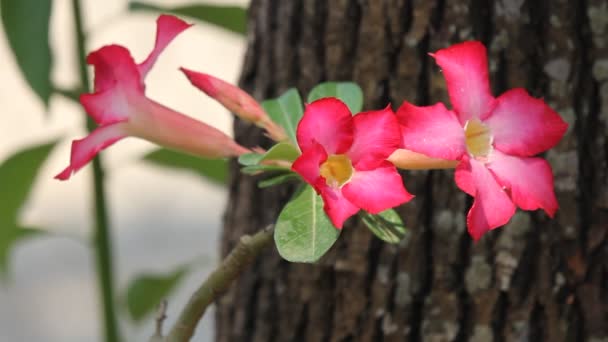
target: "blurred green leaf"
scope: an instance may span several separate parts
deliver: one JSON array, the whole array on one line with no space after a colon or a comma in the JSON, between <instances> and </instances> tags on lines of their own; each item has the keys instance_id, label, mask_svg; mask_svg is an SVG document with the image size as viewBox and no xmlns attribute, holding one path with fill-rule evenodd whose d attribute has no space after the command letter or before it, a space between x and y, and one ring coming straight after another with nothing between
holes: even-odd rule
<instances>
[{"instance_id":1,"label":"blurred green leaf","mask_svg":"<svg viewBox=\"0 0 608 342\"><path fill-rule=\"evenodd\" d=\"M401 218L396 211L392 209L389 209L375 215L361 211L360 214L364 223L377 237L386 242L395 244L400 242L405 236L407 232L406 228Z\"/></svg>"},{"instance_id":2,"label":"blurred green leaf","mask_svg":"<svg viewBox=\"0 0 608 342\"><path fill-rule=\"evenodd\" d=\"M17 222L19 211L27 199L32 186L38 173L40 168L57 142L52 142L43 145L37 146L23 150L11 156L0 164L0 269L0 273L6 272L10 251L17 242L41 231L20 227Z\"/></svg>"},{"instance_id":3,"label":"blurred green leaf","mask_svg":"<svg viewBox=\"0 0 608 342\"><path fill-rule=\"evenodd\" d=\"M287 171L291 170L284 167L275 165L250 165L242 168L241 170L244 174L248 174L253 175L261 172L278 171Z\"/></svg>"},{"instance_id":4,"label":"blurred green leaf","mask_svg":"<svg viewBox=\"0 0 608 342\"><path fill-rule=\"evenodd\" d=\"M222 185L227 184L228 170L228 161L223 159L206 159L180 153L166 149L159 149L144 156L144 160L164 167L185 170L194 172L207 179L215 183Z\"/></svg>"},{"instance_id":5,"label":"blurred green leaf","mask_svg":"<svg viewBox=\"0 0 608 342\"><path fill-rule=\"evenodd\" d=\"M284 93L279 97L275 99L270 99L262 102L262 106L271 118L271 119L282 127L290 138L293 143L297 146L296 133L296 129L299 122L303 115L303 104L299 93L295 88L291 88Z\"/></svg>"},{"instance_id":6,"label":"blurred green leaf","mask_svg":"<svg viewBox=\"0 0 608 342\"><path fill-rule=\"evenodd\" d=\"M258 182L258 187L261 188L265 188L277 185L284 183L288 181L299 179L299 175L295 173L291 172L281 174Z\"/></svg>"},{"instance_id":7,"label":"blurred green leaf","mask_svg":"<svg viewBox=\"0 0 608 342\"><path fill-rule=\"evenodd\" d=\"M44 232L40 230L20 227L13 225L2 224L0 228L0 278L6 277L8 270L8 263L10 258L10 254L13 248L21 241Z\"/></svg>"},{"instance_id":8,"label":"blurred green leaf","mask_svg":"<svg viewBox=\"0 0 608 342\"><path fill-rule=\"evenodd\" d=\"M126 293L126 303L127 309L131 317L134 321L139 322L149 314L155 311L158 306L175 288L187 273L188 269L186 267L182 267L168 274L144 274L139 276L131 282Z\"/></svg>"},{"instance_id":9,"label":"blurred green leaf","mask_svg":"<svg viewBox=\"0 0 608 342\"><path fill-rule=\"evenodd\" d=\"M162 7L144 3L139 1L129 1L129 10L134 11L150 11L158 13L171 13L177 15L184 16L203 21L220 27L242 35L246 35L246 28L247 18L246 11L243 7L235 6L223 6L208 4L196 4L174 7Z\"/></svg>"},{"instance_id":10,"label":"blurred green leaf","mask_svg":"<svg viewBox=\"0 0 608 342\"><path fill-rule=\"evenodd\" d=\"M52 59L49 41L49 24L52 4L52 0L0 0L0 9L3 26L10 46L16 58L19 67L29 85L47 106L52 92L51 76Z\"/></svg>"},{"instance_id":11,"label":"blurred green leaf","mask_svg":"<svg viewBox=\"0 0 608 342\"><path fill-rule=\"evenodd\" d=\"M257 165L261 160L264 156L264 154L257 153L253 152L254 153L245 153L238 157L238 163L244 166L248 166Z\"/></svg>"},{"instance_id":12,"label":"blurred green leaf","mask_svg":"<svg viewBox=\"0 0 608 342\"><path fill-rule=\"evenodd\" d=\"M315 262L325 254L335 242L340 234L340 230L336 229L327 217L323 209L323 201L321 197L317 195L311 186L306 185L304 189L295 195L293 199L288 202L280 213L275 227L274 240L280 255L289 262L298 262L311 263Z\"/></svg>"},{"instance_id":13,"label":"blurred green leaf","mask_svg":"<svg viewBox=\"0 0 608 342\"><path fill-rule=\"evenodd\" d=\"M307 100L309 103L324 97L336 97L345 103L350 108L352 115L359 113L363 107L363 93L360 87L356 83L350 82L325 82L314 87L309 94Z\"/></svg>"},{"instance_id":14,"label":"blurred green leaf","mask_svg":"<svg viewBox=\"0 0 608 342\"><path fill-rule=\"evenodd\" d=\"M280 142L270 148L263 156L260 161L273 160L280 160L293 161L298 158L300 154L299 150L291 143L284 142Z\"/></svg>"},{"instance_id":15,"label":"blurred green leaf","mask_svg":"<svg viewBox=\"0 0 608 342\"><path fill-rule=\"evenodd\" d=\"M257 153L247 153L239 156L238 161L240 165L247 166L257 165L263 161L272 160L284 160L290 162L294 161L300 154L299 150L291 143L283 142L279 142L273 146L267 151L263 154Z\"/></svg>"}]
</instances>

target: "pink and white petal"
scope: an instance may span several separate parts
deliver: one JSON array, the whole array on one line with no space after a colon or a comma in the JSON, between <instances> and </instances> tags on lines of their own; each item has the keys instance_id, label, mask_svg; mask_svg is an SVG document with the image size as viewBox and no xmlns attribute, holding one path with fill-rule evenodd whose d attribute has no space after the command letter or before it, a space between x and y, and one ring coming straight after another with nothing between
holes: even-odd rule
<instances>
[{"instance_id":1,"label":"pink and white petal","mask_svg":"<svg viewBox=\"0 0 608 342\"><path fill-rule=\"evenodd\" d=\"M154 48L146 59L146 60L138 65L138 66L142 81L144 79L162 52L171 42L175 37L188 28L193 24L189 24L176 17L169 15L160 15L157 20L157 26L155 44Z\"/></svg>"},{"instance_id":2,"label":"pink and white petal","mask_svg":"<svg viewBox=\"0 0 608 342\"><path fill-rule=\"evenodd\" d=\"M343 154L350 148L353 142L353 121L351 113L347 106L341 101L336 98L322 98L311 103L306 106L303 117L298 125L296 135L299 146L303 151L309 148L316 142L322 145L328 154Z\"/></svg>"},{"instance_id":3,"label":"pink and white petal","mask_svg":"<svg viewBox=\"0 0 608 342\"><path fill-rule=\"evenodd\" d=\"M320 177L320 165L328 159L328 155L320 144L313 142L313 144L300 155L292 164L292 170L296 172L307 182L312 185L317 189L317 183Z\"/></svg>"},{"instance_id":4,"label":"pink and white petal","mask_svg":"<svg viewBox=\"0 0 608 342\"><path fill-rule=\"evenodd\" d=\"M470 159L471 172L476 190L474 202L467 216L468 231L474 240L478 240L484 234L488 231L506 224L514 214L515 210L515 206L503 188L496 180L492 174L483 163Z\"/></svg>"},{"instance_id":5,"label":"pink and white petal","mask_svg":"<svg viewBox=\"0 0 608 342\"><path fill-rule=\"evenodd\" d=\"M61 180L66 180L70 178L72 174L76 172L94 158L97 153L102 150L128 135L125 122L121 122L110 125L99 127L82 140L74 140L72 143L71 150L70 165L54 178Z\"/></svg>"},{"instance_id":6,"label":"pink and white petal","mask_svg":"<svg viewBox=\"0 0 608 342\"><path fill-rule=\"evenodd\" d=\"M87 58L87 63L94 66L94 88L95 92L105 91L119 87L122 91L130 91L143 94L143 84L137 67L129 51L121 45L107 45L89 54Z\"/></svg>"},{"instance_id":7,"label":"pink and white petal","mask_svg":"<svg viewBox=\"0 0 608 342\"><path fill-rule=\"evenodd\" d=\"M382 165L374 170L364 171L355 171L350 181L342 187L342 192L349 201L355 205L373 214L398 206L411 200L414 196L409 193L405 188L401 177L394 166L385 161Z\"/></svg>"},{"instance_id":8,"label":"pink and white petal","mask_svg":"<svg viewBox=\"0 0 608 342\"><path fill-rule=\"evenodd\" d=\"M91 94L82 94L80 97L80 101L85 110L95 121L99 125L107 125L128 119L132 109L129 104L125 93L116 89L109 89Z\"/></svg>"},{"instance_id":9,"label":"pink and white petal","mask_svg":"<svg viewBox=\"0 0 608 342\"><path fill-rule=\"evenodd\" d=\"M401 126L402 142L404 148L436 158L454 160L459 160L465 154L466 150L464 130L455 113L449 110L441 103L430 106L419 107L405 101L397 111L397 117Z\"/></svg>"},{"instance_id":10,"label":"pink and white petal","mask_svg":"<svg viewBox=\"0 0 608 342\"><path fill-rule=\"evenodd\" d=\"M475 181L473 176L469 156L465 155L460 163L456 166L455 173L455 181L458 187L464 192L471 196L475 196L476 190Z\"/></svg>"},{"instance_id":11,"label":"pink and white petal","mask_svg":"<svg viewBox=\"0 0 608 342\"><path fill-rule=\"evenodd\" d=\"M518 88L503 93L497 100L497 105L485 122L491 130L495 147L504 153L522 156L532 156L542 152L556 145L566 132L568 126L559 115L554 111L542 100L531 97L524 89Z\"/></svg>"},{"instance_id":12,"label":"pink and white petal","mask_svg":"<svg viewBox=\"0 0 608 342\"><path fill-rule=\"evenodd\" d=\"M353 204L347 199L344 197L340 189L335 189L328 186L323 186L320 190L322 198L324 202L324 209L329 219L337 229L341 229L345 221L359 211L359 208Z\"/></svg>"},{"instance_id":13,"label":"pink and white petal","mask_svg":"<svg viewBox=\"0 0 608 342\"><path fill-rule=\"evenodd\" d=\"M460 121L462 125L468 120L475 118L484 119L494 106L494 99L491 93L489 81L487 54L485 46L481 43L477 41L469 41L456 44L431 54L441 68L447 83L447 88L452 106L454 110L459 116Z\"/></svg>"},{"instance_id":14,"label":"pink and white petal","mask_svg":"<svg viewBox=\"0 0 608 342\"><path fill-rule=\"evenodd\" d=\"M400 147L401 141L399 124L390 106L387 106L384 110L364 112L358 114L353 117L354 134L353 139L353 143L347 154L356 169L361 170L370 170L375 168L386 160L394 151Z\"/></svg>"},{"instance_id":15,"label":"pink and white petal","mask_svg":"<svg viewBox=\"0 0 608 342\"><path fill-rule=\"evenodd\" d=\"M552 170L548 162L540 158L525 158L506 155L498 151L494 151L488 166L502 185L510 189L512 200L516 205L525 210L531 210L542 209L552 218L559 206L554 191Z\"/></svg>"}]
</instances>

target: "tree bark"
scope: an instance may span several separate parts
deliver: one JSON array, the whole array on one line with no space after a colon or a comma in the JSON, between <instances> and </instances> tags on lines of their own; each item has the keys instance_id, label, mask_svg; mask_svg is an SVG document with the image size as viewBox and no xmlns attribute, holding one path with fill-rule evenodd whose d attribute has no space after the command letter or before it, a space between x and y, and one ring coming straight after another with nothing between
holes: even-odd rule
<instances>
[{"instance_id":1,"label":"tree bark","mask_svg":"<svg viewBox=\"0 0 608 342\"><path fill-rule=\"evenodd\" d=\"M525 87L533 96L542 97L571 125L561 144L544 155L554 169L556 193L561 207L553 221L542 212L518 211L507 226L489 233L476 244L467 235L465 217L472 200L455 186L452 171L422 171L405 173L406 187L418 197L398 209L411 232L398 247L379 241L358 221L350 220L332 251L316 265L290 264L280 259L275 249L266 251L217 304L217 341L608 341L608 47L608 7L605 0L413 0L253 0L250 7L248 45L241 85L260 99L276 96L292 86L306 94L316 83L326 80L354 80L364 91L366 109L378 109L391 103L395 109L406 99L420 105L448 100L443 76L427 53L464 40L477 39L488 45L492 86L495 96L513 87ZM272 223L294 189L288 186L259 191L256 179L241 175L234 163L221 252L226 255L242 235ZM235 137L247 146L268 145L259 129L239 121L235 123Z\"/></svg>"}]
</instances>

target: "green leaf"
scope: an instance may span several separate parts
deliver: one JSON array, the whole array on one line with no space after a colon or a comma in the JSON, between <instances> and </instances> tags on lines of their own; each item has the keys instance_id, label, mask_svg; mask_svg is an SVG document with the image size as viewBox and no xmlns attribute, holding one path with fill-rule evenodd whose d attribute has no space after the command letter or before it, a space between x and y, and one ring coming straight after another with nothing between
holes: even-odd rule
<instances>
[{"instance_id":1,"label":"green leaf","mask_svg":"<svg viewBox=\"0 0 608 342\"><path fill-rule=\"evenodd\" d=\"M288 172L290 173L286 173L263 180L259 182L258 183L258 187L261 188L265 188L281 184L291 180L298 179L300 179L298 175L292 172Z\"/></svg>"},{"instance_id":2,"label":"green leaf","mask_svg":"<svg viewBox=\"0 0 608 342\"><path fill-rule=\"evenodd\" d=\"M228 172L228 161L223 159L206 159L180 153L166 149L159 149L144 156L144 160L155 164L164 167L172 168L195 172L204 178L218 184L223 185L227 183Z\"/></svg>"},{"instance_id":3,"label":"green leaf","mask_svg":"<svg viewBox=\"0 0 608 342\"><path fill-rule=\"evenodd\" d=\"M246 166L250 166L257 165L261 160L264 156L264 154L254 153L245 153L238 157L238 161L240 165Z\"/></svg>"},{"instance_id":4,"label":"green leaf","mask_svg":"<svg viewBox=\"0 0 608 342\"><path fill-rule=\"evenodd\" d=\"M392 209L389 209L375 215L361 211L362 220L364 223L377 237L386 242L395 244L400 242L405 237L407 230L401 218L396 211Z\"/></svg>"},{"instance_id":5,"label":"green leaf","mask_svg":"<svg viewBox=\"0 0 608 342\"><path fill-rule=\"evenodd\" d=\"M239 156L238 161L242 166L248 166L257 165L263 161L272 160L283 160L291 162L295 160L300 154L299 150L291 143L284 142L280 142L273 146L267 151L263 154L253 153L247 153Z\"/></svg>"},{"instance_id":6,"label":"green leaf","mask_svg":"<svg viewBox=\"0 0 608 342\"><path fill-rule=\"evenodd\" d=\"M157 13L171 13L176 15L185 16L212 24L242 35L246 35L246 28L247 18L246 11L243 7L237 6L223 6L208 4L202 4L198 3L189 5L174 7L162 7L144 3L139 1L129 1L129 10L134 11L151 11Z\"/></svg>"},{"instance_id":7,"label":"green leaf","mask_svg":"<svg viewBox=\"0 0 608 342\"><path fill-rule=\"evenodd\" d=\"M293 161L299 157L300 153L299 151L293 144L285 142L280 142L275 145L268 150L263 156L260 161L260 162L268 160L280 160Z\"/></svg>"},{"instance_id":8,"label":"green leaf","mask_svg":"<svg viewBox=\"0 0 608 342\"><path fill-rule=\"evenodd\" d=\"M275 99L270 99L262 102L262 106L274 122L280 125L285 131L293 143L297 146L296 133L296 129L299 122L303 115L303 104L299 93L295 88L291 88L279 97Z\"/></svg>"},{"instance_id":9,"label":"green leaf","mask_svg":"<svg viewBox=\"0 0 608 342\"><path fill-rule=\"evenodd\" d=\"M261 172L278 171L289 171L289 169L281 166L273 165L250 165L242 168L241 170L244 174L248 174L253 175Z\"/></svg>"},{"instance_id":10,"label":"green leaf","mask_svg":"<svg viewBox=\"0 0 608 342\"><path fill-rule=\"evenodd\" d=\"M149 314L155 311L158 306L175 288L187 273L188 268L182 267L168 274L144 274L139 276L131 282L126 293L126 303L127 309L131 317L134 321L139 322Z\"/></svg>"},{"instance_id":11,"label":"green leaf","mask_svg":"<svg viewBox=\"0 0 608 342\"><path fill-rule=\"evenodd\" d=\"M27 199L33 184L41 166L57 142L52 142L47 144L26 149L16 153L0 164L0 209L0 273L6 272L10 252L16 243L42 231L20 227L17 221L19 211Z\"/></svg>"},{"instance_id":12,"label":"green leaf","mask_svg":"<svg viewBox=\"0 0 608 342\"><path fill-rule=\"evenodd\" d=\"M11 156L0 164L0 197L0 223L9 223L13 224L17 218L18 211L26 200L39 169L57 142L53 142L33 147L23 150Z\"/></svg>"},{"instance_id":13,"label":"green leaf","mask_svg":"<svg viewBox=\"0 0 608 342\"><path fill-rule=\"evenodd\" d=\"M20 242L36 235L44 233L43 231L29 228L17 227L19 226L2 224L0 228L0 278L6 277L8 270L8 263L10 258L10 254L13 248Z\"/></svg>"},{"instance_id":14,"label":"green leaf","mask_svg":"<svg viewBox=\"0 0 608 342\"><path fill-rule=\"evenodd\" d=\"M327 217L323 210L323 201L308 184L303 191L296 194L294 198L285 205L279 216L275 227L274 240L280 255L285 259L292 262L300 262L311 263L316 261L326 253L335 242L340 234L340 230L336 229Z\"/></svg>"},{"instance_id":15,"label":"green leaf","mask_svg":"<svg viewBox=\"0 0 608 342\"><path fill-rule=\"evenodd\" d=\"M363 93L360 87L356 83L350 82L325 82L314 87L309 94L307 99L308 103L312 102L321 98L328 97L336 97L345 103L353 114L359 113L363 107Z\"/></svg>"},{"instance_id":16,"label":"green leaf","mask_svg":"<svg viewBox=\"0 0 608 342\"><path fill-rule=\"evenodd\" d=\"M43 102L47 106L52 92L51 76L52 59L49 41L49 25L52 0L0 0L0 9L3 26L10 46L14 54L19 67L29 85Z\"/></svg>"}]
</instances>

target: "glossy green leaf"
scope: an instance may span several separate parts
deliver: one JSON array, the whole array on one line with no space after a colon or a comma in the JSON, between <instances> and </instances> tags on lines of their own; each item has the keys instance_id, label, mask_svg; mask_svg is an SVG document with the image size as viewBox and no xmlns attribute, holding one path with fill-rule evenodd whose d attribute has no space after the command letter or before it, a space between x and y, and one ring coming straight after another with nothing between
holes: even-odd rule
<instances>
[{"instance_id":1,"label":"glossy green leaf","mask_svg":"<svg viewBox=\"0 0 608 342\"><path fill-rule=\"evenodd\" d=\"M272 160L283 160L291 162L295 160L300 154L299 150L291 143L284 142L280 142L273 146L267 151L263 154L253 153L247 153L239 156L238 161L241 165L246 166L250 166L259 164L263 161Z\"/></svg>"},{"instance_id":2,"label":"glossy green leaf","mask_svg":"<svg viewBox=\"0 0 608 342\"><path fill-rule=\"evenodd\" d=\"M181 16L185 16L212 24L239 34L246 35L246 29L247 17L245 8L238 6L223 6L210 4L196 3L191 5L187 5L174 7L163 7L145 3L138 1L129 1L129 9L132 11L151 11L157 13L169 13Z\"/></svg>"},{"instance_id":3,"label":"glossy green leaf","mask_svg":"<svg viewBox=\"0 0 608 342\"><path fill-rule=\"evenodd\" d=\"M52 4L52 0L0 0L0 9L3 26L10 46L14 54L19 67L29 85L43 102L47 105L52 91L51 76L52 59L49 41L49 24Z\"/></svg>"},{"instance_id":4,"label":"glossy green leaf","mask_svg":"<svg viewBox=\"0 0 608 342\"><path fill-rule=\"evenodd\" d=\"M183 267L177 270L167 274L144 274L137 277L129 286L126 293L126 303L127 309L131 317L134 321L139 322L149 314L155 311L158 306L175 288L187 273L188 269Z\"/></svg>"},{"instance_id":5,"label":"glossy green leaf","mask_svg":"<svg viewBox=\"0 0 608 342\"><path fill-rule=\"evenodd\" d=\"M300 152L293 144L286 142L280 142L272 147L265 153L260 161L273 160L280 160L293 161L299 157Z\"/></svg>"},{"instance_id":6,"label":"glossy green leaf","mask_svg":"<svg viewBox=\"0 0 608 342\"><path fill-rule=\"evenodd\" d=\"M55 145L55 142L50 143L26 149L11 156L0 164L0 209L0 273L6 272L10 252L16 243L39 232L38 230L21 227L17 222L19 211L26 201L39 170L51 151Z\"/></svg>"},{"instance_id":7,"label":"glossy green leaf","mask_svg":"<svg viewBox=\"0 0 608 342\"><path fill-rule=\"evenodd\" d=\"M356 83L350 82L325 82L314 87L309 94L307 99L308 103L312 102L321 98L328 97L336 97L345 103L350 108L352 115L359 113L363 107L363 93L360 87Z\"/></svg>"},{"instance_id":8,"label":"glossy green leaf","mask_svg":"<svg viewBox=\"0 0 608 342\"><path fill-rule=\"evenodd\" d=\"M303 104L299 92L294 88L288 90L278 98L274 99L270 99L262 102L262 106L274 122L280 125L285 131L293 143L297 146L296 133L296 129L299 122L303 115Z\"/></svg>"},{"instance_id":9,"label":"glossy green leaf","mask_svg":"<svg viewBox=\"0 0 608 342\"><path fill-rule=\"evenodd\" d=\"M327 217L323 209L323 201L321 197L316 194L312 187L306 185L304 189L295 195L293 199L288 202L280 213L275 227L274 240L280 255L285 259L292 262L299 262L310 263L315 262L325 254L335 242L340 234L340 230L336 229Z\"/></svg>"},{"instance_id":10,"label":"glossy green leaf","mask_svg":"<svg viewBox=\"0 0 608 342\"><path fill-rule=\"evenodd\" d=\"M238 157L238 161L240 165L247 166L257 165L262 159L264 156L263 154L255 153L245 153Z\"/></svg>"},{"instance_id":11,"label":"glossy green leaf","mask_svg":"<svg viewBox=\"0 0 608 342\"><path fill-rule=\"evenodd\" d=\"M144 156L144 160L160 166L194 172L206 179L221 185L226 184L229 170L228 161L224 159L205 159L181 153L166 149L159 149Z\"/></svg>"},{"instance_id":12,"label":"glossy green leaf","mask_svg":"<svg viewBox=\"0 0 608 342\"><path fill-rule=\"evenodd\" d=\"M364 223L377 237L386 242L395 244L398 243L406 236L407 230L401 218L396 211L392 209L389 209L375 215L363 212L360 214Z\"/></svg>"},{"instance_id":13,"label":"glossy green leaf","mask_svg":"<svg viewBox=\"0 0 608 342\"><path fill-rule=\"evenodd\" d=\"M279 171L287 171L291 170L284 167L273 165L250 165L242 168L241 171L243 173L252 175L257 174L261 172Z\"/></svg>"},{"instance_id":14,"label":"glossy green leaf","mask_svg":"<svg viewBox=\"0 0 608 342\"><path fill-rule=\"evenodd\" d=\"M292 172L288 172L290 173L286 173L275 176L258 182L258 187L261 188L265 188L277 185L293 180L299 179L299 175L296 174Z\"/></svg>"}]
</instances>

